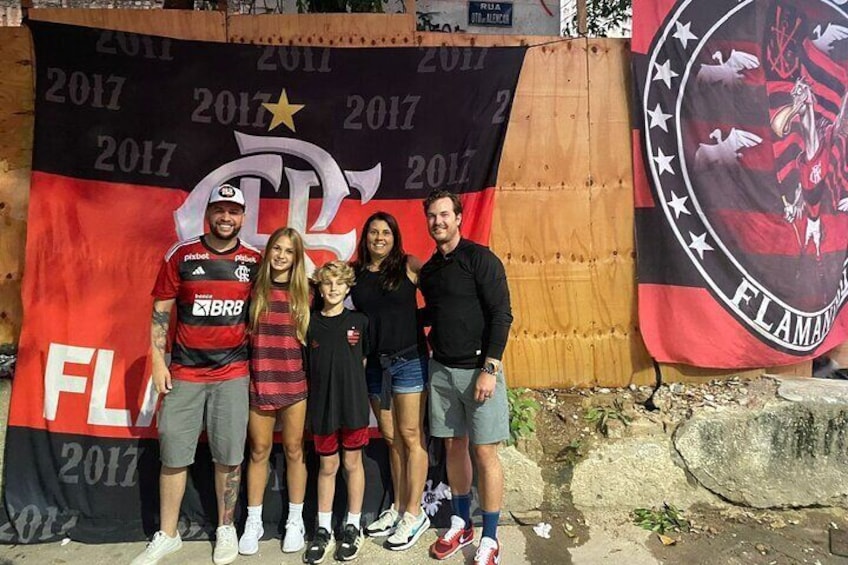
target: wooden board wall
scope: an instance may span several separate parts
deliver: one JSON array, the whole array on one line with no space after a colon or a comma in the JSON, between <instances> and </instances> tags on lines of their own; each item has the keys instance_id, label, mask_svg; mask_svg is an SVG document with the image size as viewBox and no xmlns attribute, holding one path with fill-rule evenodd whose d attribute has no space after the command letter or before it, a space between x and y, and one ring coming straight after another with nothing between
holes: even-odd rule
<instances>
[{"instance_id":1,"label":"wooden board wall","mask_svg":"<svg viewBox=\"0 0 848 565\"><path fill-rule=\"evenodd\" d=\"M24 262L24 252L34 120L32 63L29 33L23 28L0 28L0 66L3 70L3 79L0 83L0 142L0 344L17 342L23 315L20 296Z\"/></svg>"},{"instance_id":2,"label":"wooden board wall","mask_svg":"<svg viewBox=\"0 0 848 565\"><path fill-rule=\"evenodd\" d=\"M316 45L343 47L403 46L530 45L520 79L501 163L491 246L505 263L511 287L515 319L506 358L508 379L512 386L549 387L580 386L617 386L652 383L655 375L637 328L630 122L629 46L626 40L561 40L557 38L428 33L416 33L414 15L300 15L228 16L221 12L42 9L30 11L31 18L182 38L241 43ZM21 319L20 292L32 138L32 75L28 33L24 29L4 28L0 56L5 79L0 85L0 123L8 134L0 143L0 220L3 224L0 252L0 343L18 340ZM712 371L676 365L662 366L664 380L700 380L738 374L756 377L761 371ZM787 372L809 374L808 363Z\"/></svg>"}]
</instances>

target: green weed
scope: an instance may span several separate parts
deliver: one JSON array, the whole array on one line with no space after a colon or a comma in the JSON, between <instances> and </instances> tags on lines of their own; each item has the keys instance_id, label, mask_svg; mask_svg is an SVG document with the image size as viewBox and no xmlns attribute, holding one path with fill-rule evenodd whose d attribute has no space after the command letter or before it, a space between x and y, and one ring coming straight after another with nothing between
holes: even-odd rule
<instances>
[{"instance_id":1,"label":"green weed","mask_svg":"<svg viewBox=\"0 0 848 565\"><path fill-rule=\"evenodd\" d=\"M615 400L612 406L599 406L590 408L586 413L584 417L586 421L594 425L597 431L607 437L609 422L615 420L620 422L627 427L632 419L624 413L620 400Z\"/></svg>"},{"instance_id":2,"label":"green weed","mask_svg":"<svg viewBox=\"0 0 848 565\"><path fill-rule=\"evenodd\" d=\"M518 439L530 437L535 433L535 418L536 414L541 407L535 399L531 397L529 389L525 388L511 388L507 390L507 394L509 409L509 415L510 437L507 443L509 445L515 444Z\"/></svg>"},{"instance_id":3,"label":"green weed","mask_svg":"<svg viewBox=\"0 0 848 565\"><path fill-rule=\"evenodd\" d=\"M689 521L683 517L683 511L678 509L672 505L664 502L660 510L654 507L650 508L637 508L632 513L635 524L647 530L661 534L668 532L688 532L690 527Z\"/></svg>"}]
</instances>

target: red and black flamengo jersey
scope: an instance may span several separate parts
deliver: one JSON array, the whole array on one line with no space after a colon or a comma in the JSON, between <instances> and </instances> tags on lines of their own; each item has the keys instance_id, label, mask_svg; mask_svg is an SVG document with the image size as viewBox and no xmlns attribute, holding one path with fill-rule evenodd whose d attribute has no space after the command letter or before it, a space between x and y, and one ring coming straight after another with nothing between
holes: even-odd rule
<instances>
[{"instance_id":1,"label":"red and black flamengo jersey","mask_svg":"<svg viewBox=\"0 0 848 565\"><path fill-rule=\"evenodd\" d=\"M231 251L224 253L213 251L200 237L178 243L167 252L152 293L156 300L176 299L177 319L170 368L172 378L200 382L224 380L248 376L248 354L247 328L251 286L257 272L261 256L259 251L241 242Z\"/></svg>"},{"instance_id":2,"label":"red and black flamengo jersey","mask_svg":"<svg viewBox=\"0 0 848 565\"><path fill-rule=\"evenodd\" d=\"M268 299L268 310L259 315L257 326L251 336L251 355L250 406L262 410L279 410L307 398L308 388L303 359L303 347L297 338L295 322L290 301L289 283L272 283Z\"/></svg>"}]
</instances>

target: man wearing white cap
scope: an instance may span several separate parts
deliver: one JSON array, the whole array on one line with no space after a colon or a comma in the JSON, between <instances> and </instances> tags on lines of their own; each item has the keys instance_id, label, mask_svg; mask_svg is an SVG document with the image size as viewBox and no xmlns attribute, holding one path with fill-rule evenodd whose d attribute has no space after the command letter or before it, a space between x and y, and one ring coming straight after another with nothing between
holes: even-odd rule
<instances>
[{"instance_id":1,"label":"man wearing white cap","mask_svg":"<svg viewBox=\"0 0 848 565\"><path fill-rule=\"evenodd\" d=\"M152 347L152 378L157 392L163 395L158 422L161 466L160 477L160 529L132 565L152 565L181 548L182 542L177 527L180 508L185 489L188 466L193 463L198 437L205 427L215 468L218 522L213 560L216 565L231 564L239 554L233 516L238 494L248 415L248 351L247 338L248 300L260 258L259 251L238 239L245 212L245 201L241 189L225 184L212 190L205 216L210 231L204 235L177 243L167 252L154 287L151 331ZM169 366L164 360L171 312L175 304L177 308L175 334Z\"/></svg>"}]
</instances>

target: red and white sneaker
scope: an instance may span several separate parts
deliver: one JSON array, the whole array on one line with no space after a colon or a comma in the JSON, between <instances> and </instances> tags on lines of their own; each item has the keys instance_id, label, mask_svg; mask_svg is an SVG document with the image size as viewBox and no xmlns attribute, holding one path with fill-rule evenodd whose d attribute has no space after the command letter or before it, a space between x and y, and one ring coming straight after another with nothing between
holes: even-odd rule
<instances>
[{"instance_id":1,"label":"red and white sneaker","mask_svg":"<svg viewBox=\"0 0 848 565\"><path fill-rule=\"evenodd\" d=\"M458 516L454 515L451 518L451 527L430 546L430 555L437 560L445 560L452 556L464 547L468 545L473 541L474 534L472 525L466 525L464 520Z\"/></svg>"},{"instance_id":2,"label":"red and white sneaker","mask_svg":"<svg viewBox=\"0 0 848 565\"><path fill-rule=\"evenodd\" d=\"M499 553L500 547L498 541L488 537L482 537L474 558L474 565L498 565L500 562L500 557Z\"/></svg>"}]
</instances>

